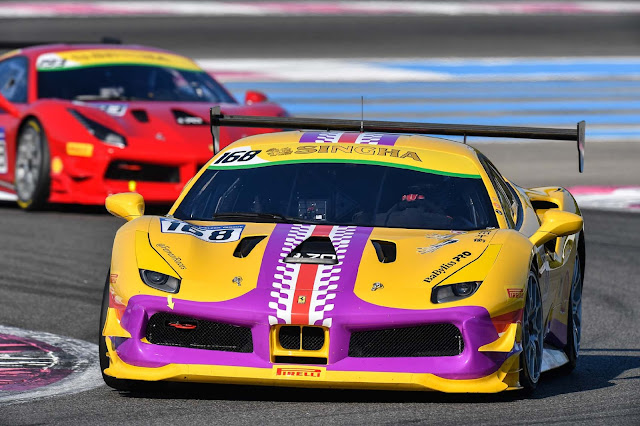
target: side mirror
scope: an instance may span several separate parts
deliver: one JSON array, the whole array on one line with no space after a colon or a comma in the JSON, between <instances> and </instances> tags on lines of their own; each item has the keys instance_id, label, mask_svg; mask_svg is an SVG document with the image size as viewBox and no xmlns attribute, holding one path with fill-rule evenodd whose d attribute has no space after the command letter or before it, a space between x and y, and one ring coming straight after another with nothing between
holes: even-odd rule
<instances>
[{"instance_id":1,"label":"side mirror","mask_svg":"<svg viewBox=\"0 0 640 426\"><path fill-rule=\"evenodd\" d=\"M9 101L0 93L0 109L5 111L14 117L18 118L21 115L19 110L18 109L14 104Z\"/></svg>"},{"instance_id":2,"label":"side mirror","mask_svg":"<svg viewBox=\"0 0 640 426\"><path fill-rule=\"evenodd\" d=\"M145 206L143 197L137 193L130 192L128 193L121 193L108 196L105 201L105 206L108 212L113 215L124 219L130 221L143 215L144 214Z\"/></svg>"},{"instance_id":3,"label":"side mirror","mask_svg":"<svg viewBox=\"0 0 640 426\"><path fill-rule=\"evenodd\" d=\"M583 226L583 218L575 214L559 210L553 209L554 210L549 210L542 216L542 223L539 229L530 237L530 241L536 246L541 245L555 238L574 234L580 231Z\"/></svg>"},{"instance_id":4,"label":"side mirror","mask_svg":"<svg viewBox=\"0 0 640 426\"><path fill-rule=\"evenodd\" d=\"M258 91L247 91L245 97L245 104L248 105L255 103L267 102L268 100L267 96L263 93Z\"/></svg>"}]
</instances>

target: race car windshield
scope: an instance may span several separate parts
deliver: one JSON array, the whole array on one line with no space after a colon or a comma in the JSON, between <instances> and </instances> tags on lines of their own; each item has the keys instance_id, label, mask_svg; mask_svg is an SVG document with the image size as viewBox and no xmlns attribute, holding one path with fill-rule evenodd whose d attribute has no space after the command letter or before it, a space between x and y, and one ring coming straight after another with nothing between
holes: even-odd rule
<instances>
[{"instance_id":1,"label":"race car windshield","mask_svg":"<svg viewBox=\"0 0 640 426\"><path fill-rule=\"evenodd\" d=\"M216 81L203 71L187 71L166 67L142 65L115 65L111 66L100 66L38 72L38 97L85 101L100 100L127 100L232 103L237 103Z\"/></svg>"},{"instance_id":2,"label":"race car windshield","mask_svg":"<svg viewBox=\"0 0 640 426\"><path fill-rule=\"evenodd\" d=\"M499 226L483 181L479 178L458 177L377 165L350 163L296 163L243 169L206 170L193 186L175 211L174 217L184 220L266 221L263 215L273 215L273 222L309 223L333 225L347 225L444 230L473 230ZM261 213L259 220L257 215L248 213Z\"/></svg>"}]
</instances>

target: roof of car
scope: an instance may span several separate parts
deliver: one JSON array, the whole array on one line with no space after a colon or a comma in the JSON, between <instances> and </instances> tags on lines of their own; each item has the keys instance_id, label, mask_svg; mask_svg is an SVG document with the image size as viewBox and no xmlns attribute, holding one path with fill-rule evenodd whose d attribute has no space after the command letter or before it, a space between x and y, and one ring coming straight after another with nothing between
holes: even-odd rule
<instances>
[{"instance_id":1,"label":"roof of car","mask_svg":"<svg viewBox=\"0 0 640 426\"><path fill-rule=\"evenodd\" d=\"M296 162L347 162L385 165L438 173L447 175L480 178L482 167L479 163L476 150L467 145L449 140L419 135L381 133L289 131L256 135L236 141L221 152L235 151L259 151L253 160L246 163L218 161L221 156L217 156L210 162L210 168L238 168L272 164Z\"/></svg>"},{"instance_id":2,"label":"roof of car","mask_svg":"<svg viewBox=\"0 0 640 426\"><path fill-rule=\"evenodd\" d=\"M139 64L146 65L161 65L176 68L191 70L202 70L191 58L167 50L139 45L106 44L57 44L37 45L11 51L0 56L0 60L17 55L23 55L38 60L33 62L39 70L50 70L82 66ZM41 63L48 60L52 67L41 68Z\"/></svg>"}]
</instances>

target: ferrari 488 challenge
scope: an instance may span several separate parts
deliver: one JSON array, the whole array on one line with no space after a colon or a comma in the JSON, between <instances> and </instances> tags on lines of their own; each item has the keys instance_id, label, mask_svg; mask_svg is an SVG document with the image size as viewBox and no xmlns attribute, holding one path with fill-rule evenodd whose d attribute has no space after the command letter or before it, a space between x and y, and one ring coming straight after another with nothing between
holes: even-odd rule
<instances>
[{"instance_id":1,"label":"ferrari 488 challenge","mask_svg":"<svg viewBox=\"0 0 640 426\"><path fill-rule=\"evenodd\" d=\"M101 319L100 360L105 382L115 388L134 387L145 381L188 381L310 387L437 390L448 392L496 392L509 389L534 389L543 371L558 368L567 373L575 367L580 344L582 288L585 264L585 240L581 213L571 194L561 187L523 188L504 178L484 155L466 144L410 133L529 137L578 140L582 165L584 121L574 130L422 124L310 119L226 116L212 111L213 135L218 136L220 126L307 129L251 136L238 141L217 153L194 177L166 216L144 216L144 201L138 193L115 194L105 201L108 211L128 221L116 234L109 274L105 285Z\"/></svg>"},{"instance_id":2,"label":"ferrari 488 challenge","mask_svg":"<svg viewBox=\"0 0 640 426\"><path fill-rule=\"evenodd\" d=\"M60 203L103 204L107 195L125 191L138 191L150 202L174 202L187 181L210 159L213 149L209 132L208 110L212 103L220 105L224 111L243 114L285 116L286 112L258 92L248 92L243 106L224 88L190 59L162 50L130 45L78 45L58 44L36 46L12 51L0 57L0 200L16 200L24 209L38 209L48 202ZM239 138L266 130L234 129L221 135L219 148Z\"/></svg>"}]
</instances>

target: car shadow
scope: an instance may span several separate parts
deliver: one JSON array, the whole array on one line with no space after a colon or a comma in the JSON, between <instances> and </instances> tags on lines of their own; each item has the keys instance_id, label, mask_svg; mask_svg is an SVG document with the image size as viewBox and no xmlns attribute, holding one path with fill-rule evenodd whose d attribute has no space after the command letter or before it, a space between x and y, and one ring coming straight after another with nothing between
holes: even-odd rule
<instances>
[{"instance_id":1,"label":"car shadow","mask_svg":"<svg viewBox=\"0 0 640 426\"><path fill-rule=\"evenodd\" d=\"M336 402L359 403L405 403L410 402L421 403L467 403L509 402L524 399L542 399L557 396L616 386L613 380L625 380L640 379L640 377L617 378L628 369L640 368L640 349L622 350L597 349L588 351L580 356L578 367L569 375L561 376L553 372L544 373L537 389L532 393L521 391L504 392L496 394L450 394L434 392L407 391L403 392L366 390L313 389L256 386L244 385L228 385L193 383L173 383L167 382L153 383L153 387L143 388L138 391L120 391L121 396L133 398L168 399L224 400L287 402ZM597 352L608 352L601 355Z\"/></svg>"}]
</instances>

